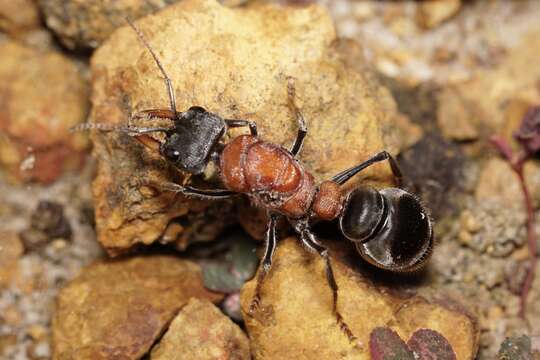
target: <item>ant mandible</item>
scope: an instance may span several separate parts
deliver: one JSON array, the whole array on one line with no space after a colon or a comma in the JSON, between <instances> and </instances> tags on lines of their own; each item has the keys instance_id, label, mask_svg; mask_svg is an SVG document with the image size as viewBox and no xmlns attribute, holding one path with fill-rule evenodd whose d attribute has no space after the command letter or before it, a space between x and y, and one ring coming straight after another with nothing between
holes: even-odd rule
<instances>
[{"instance_id":1,"label":"ant mandible","mask_svg":"<svg viewBox=\"0 0 540 360\"><path fill-rule=\"evenodd\" d=\"M373 164L387 160L399 187L401 180L401 173L395 160L388 152L382 151L358 165L344 171L316 186L313 177L297 158L308 131L303 115L295 104L295 88L290 77L288 84L288 106L294 114L299 127L295 141L289 150L259 138L256 124L250 120L224 119L198 106L194 106L183 112L177 112L174 92L172 83L158 58L140 30L128 19L129 24L152 56L166 83L170 109L153 109L140 112L136 116L171 120L175 126L170 128L162 127L137 128L130 126L123 128L115 128L90 124L78 128L83 129L119 130L130 134L146 146L157 151L169 162L181 170L194 175L201 174L211 160L217 163L225 189L203 189L172 183L159 184L159 188L188 196L205 199L222 199L245 193L254 204L268 211L269 217L265 240L265 250L258 274L255 292L248 313L253 314L259 307L262 287L265 277L271 268L273 255L277 244L276 225L281 217L286 218L306 248L318 254L324 259L327 282L333 293L332 309L338 324L351 341L356 339L338 310L338 287L334 275L328 249L317 240L310 228L313 219L327 221L338 219L340 230L346 238L354 243L359 254L367 261L376 267L396 272L412 272L423 266L430 255L433 244L433 235L431 221L420 201L412 194L399 188L388 188L377 190L371 187L360 186L345 194L341 186L358 173ZM250 135L237 136L225 145L221 142L228 128L249 127ZM164 133L166 139L161 143L146 134L156 132Z\"/></svg>"}]
</instances>

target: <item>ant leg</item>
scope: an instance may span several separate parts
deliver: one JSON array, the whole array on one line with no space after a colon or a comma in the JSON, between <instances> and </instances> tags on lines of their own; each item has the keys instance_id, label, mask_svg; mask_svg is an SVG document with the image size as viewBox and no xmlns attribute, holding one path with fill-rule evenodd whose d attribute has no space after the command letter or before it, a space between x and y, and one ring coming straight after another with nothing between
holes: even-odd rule
<instances>
[{"instance_id":1,"label":"ant leg","mask_svg":"<svg viewBox=\"0 0 540 360\"><path fill-rule=\"evenodd\" d=\"M328 250L328 249L318 242L312 232L308 229L305 229L301 232L300 237L302 242L309 250L317 252L325 261L326 277L333 294L333 311L336 317L336 320L341 329L352 343L356 338L344 320L337 308L338 296L338 286L335 279Z\"/></svg>"},{"instance_id":2,"label":"ant leg","mask_svg":"<svg viewBox=\"0 0 540 360\"><path fill-rule=\"evenodd\" d=\"M276 234L276 225L279 215L271 214L270 217L265 238L265 252L263 258L261 262L261 266L258 274L256 286L254 295L251 302L249 309L249 313L251 316L260 305L260 295L263 283L265 278L271 267L272 263L272 259L274 252L276 248L277 241Z\"/></svg>"},{"instance_id":3,"label":"ant leg","mask_svg":"<svg viewBox=\"0 0 540 360\"><path fill-rule=\"evenodd\" d=\"M189 197L192 197L204 200L215 200L228 198L239 194L230 190L220 189L199 189L170 182L163 182L165 183L155 184L159 190L168 191L182 194Z\"/></svg>"},{"instance_id":4,"label":"ant leg","mask_svg":"<svg viewBox=\"0 0 540 360\"><path fill-rule=\"evenodd\" d=\"M228 119L223 120L225 121L228 127L232 128L239 127L248 126L251 134L252 136L256 136L258 135L257 126L255 122L248 120Z\"/></svg>"},{"instance_id":5,"label":"ant leg","mask_svg":"<svg viewBox=\"0 0 540 360\"><path fill-rule=\"evenodd\" d=\"M307 127L303 116L300 110L296 105L294 100L295 98L295 89L294 85L293 78L289 77L288 80L288 105L291 110L295 115L299 127L295 141L290 151L293 156L296 156L300 151L302 147L305 138L307 134Z\"/></svg>"},{"instance_id":6,"label":"ant leg","mask_svg":"<svg viewBox=\"0 0 540 360\"><path fill-rule=\"evenodd\" d=\"M140 40L150 53L163 76L167 88L170 105L170 109L171 113L176 114L176 106L174 90L172 84L171 80L167 74L157 56L147 41L142 32L128 17L126 20L131 27L136 33Z\"/></svg>"},{"instance_id":7,"label":"ant leg","mask_svg":"<svg viewBox=\"0 0 540 360\"><path fill-rule=\"evenodd\" d=\"M153 118L168 119L173 121L177 119L177 114L168 109L151 109L147 110L144 110L139 112L132 116L132 119L144 119Z\"/></svg>"},{"instance_id":8,"label":"ant leg","mask_svg":"<svg viewBox=\"0 0 540 360\"><path fill-rule=\"evenodd\" d=\"M372 164L386 160L389 162L391 169L396 181L398 187L400 187L402 179L402 174L400 169L395 159L386 151L381 151L369 159L358 165L357 165L338 174L331 179L338 184L341 185L348 181L348 180L359 172L372 165Z\"/></svg>"}]
</instances>

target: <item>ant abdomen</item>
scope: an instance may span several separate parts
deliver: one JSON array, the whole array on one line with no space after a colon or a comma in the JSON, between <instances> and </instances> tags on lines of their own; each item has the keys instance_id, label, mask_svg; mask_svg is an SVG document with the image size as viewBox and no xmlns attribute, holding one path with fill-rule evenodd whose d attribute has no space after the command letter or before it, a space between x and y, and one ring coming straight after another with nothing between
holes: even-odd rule
<instances>
[{"instance_id":1,"label":"ant abdomen","mask_svg":"<svg viewBox=\"0 0 540 360\"><path fill-rule=\"evenodd\" d=\"M353 190L346 199L340 220L340 228L344 235L354 243L361 256L367 261L380 268L400 272L407 272L419 269L429 257L432 247L433 237L430 219L419 200L411 194L399 188L387 188L379 191L373 188L365 187L360 187Z\"/></svg>"}]
</instances>

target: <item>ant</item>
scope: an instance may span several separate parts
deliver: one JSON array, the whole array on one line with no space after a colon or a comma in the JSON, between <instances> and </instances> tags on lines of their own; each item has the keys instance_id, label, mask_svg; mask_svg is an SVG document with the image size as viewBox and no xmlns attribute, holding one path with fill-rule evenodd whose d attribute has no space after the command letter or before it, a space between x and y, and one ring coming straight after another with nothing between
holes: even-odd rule
<instances>
[{"instance_id":1,"label":"ant","mask_svg":"<svg viewBox=\"0 0 540 360\"><path fill-rule=\"evenodd\" d=\"M245 193L254 204L268 211L269 216L265 240L265 250L258 274L255 292L248 313L253 315L260 305L261 291L264 280L271 268L273 255L277 245L276 226L280 218L286 218L304 246L324 259L327 282L333 294L332 308L338 324L351 341L356 339L338 310L338 286L335 279L328 249L317 240L310 227L314 220L330 221L338 218L340 231L348 240L352 241L361 257L376 267L395 272L411 272L420 269L429 257L434 241L431 221L419 199L412 194L398 187L379 190L361 185L346 194L340 187L358 173L375 163L388 161L399 187L402 176L397 163L388 152L382 151L358 165L344 171L317 186L312 175L307 171L297 157L308 132L303 114L295 104L295 89L291 77L288 83L288 105L295 117L299 127L295 141L290 149L263 140L258 136L257 125L253 121L236 119L224 119L196 105L183 112L177 112L173 84L158 58L140 30L128 19L129 24L152 56L163 77L168 91L169 109L153 109L143 111L135 115L170 120L174 127L110 127L93 124L81 125L79 129L117 130L130 134L150 149L156 150L170 163L182 171L195 175L201 174L211 160L217 163L224 189L202 189L169 182L158 185L161 189L201 199L223 199ZM250 134L237 136L225 145L221 142L228 128L248 127ZM147 135L156 132L163 133L165 138L162 143Z\"/></svg>"}]
</instances>

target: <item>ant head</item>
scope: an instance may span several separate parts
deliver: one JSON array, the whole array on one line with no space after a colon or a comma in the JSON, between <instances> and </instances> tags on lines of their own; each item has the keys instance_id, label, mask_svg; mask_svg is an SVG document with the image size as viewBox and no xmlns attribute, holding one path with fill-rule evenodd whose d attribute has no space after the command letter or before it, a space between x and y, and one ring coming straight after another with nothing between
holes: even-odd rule
<instances>
[{"instance_id":1,"label":"ant head","mask_svg":"<svg viewBox=\"0 0 540 360\"><path fill-rule=\"evenodd\" d=\"M433 244L433 236L431 220L419 200L411 194L401 189L395 188L387 188L380 191L372 188L360 187L353 190L347 197L339 220L340 228L345 237L354 242L359 253L364 259L377 267L396 272L409 272L421 268L429 257Z\"/></svg>"},{"instance_id":2,"label":"ant head","mask_svg":"<svg viewBox=\"0 0 540 360\"><path fill-rule=\"evenodd\" d=\"M207 111L201 107L192 107L185 112L173 114L169 119L174 121L174 127L145 127L119 126L106 124L92 123L81 124L71 129L71 131L82 131L94 129L106 132L122 132L134 137L152 151L158 151L168 161L183 171L196 175L202 173L210 159L210 155L215 151L219 142L226 130L226 122L220 117ZM147 134L152 133L164 133L165 137L162 143Z\"/></svg>"},{"instance_id":3,"label":"ant head","mask_svg":"<svg viewBox=\"0 0 540 360\"><path fill-rule=\"evenodd\" d=\"M201 107L193 107L182 113L178 113L174 128L166 132L165 140L160 147L160 152L164 158L172 163L180 169L195 175L203 172L209 160L211 153L215 150L217 145L224 134L226 129L226 125L223 119L216 115L207 111Z\"/></svg>"}]
</instances>

